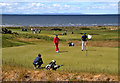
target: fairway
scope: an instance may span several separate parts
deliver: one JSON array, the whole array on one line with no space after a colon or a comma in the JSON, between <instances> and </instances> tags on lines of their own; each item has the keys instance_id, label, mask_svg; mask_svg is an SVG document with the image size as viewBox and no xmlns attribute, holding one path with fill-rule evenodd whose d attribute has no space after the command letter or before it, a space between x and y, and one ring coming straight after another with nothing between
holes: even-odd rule
<instances>
[{"instance_id":1,"label":"fairway","mask_svg":"<svg viewBox=\"0 0 120 83\"><path fill-rule=\"evenodd\" d=\"M61 43L60 46L60 53L56 53L55 50L55 48L53 42L52 42L42 41L44 42L40 42L35 45L26 45L15 47L11 47L3 48L2 51L3 62L3 66L6 65L10 65L16 67L22 67L29 68L33 69L33 65L32 64L35 57L37 57L37 54L40 53L41 53L43 60L44 64L41 66L45 66L53 59L57 61L57 64L62 65L62 64L65 65L57 70L62 71L79 72L102 73L113 74L116 75L118 72L118 48L102 47L88 47L87 56L86 55L86 51L81 51L81 46L69 47L67 46L67 43L66 43L63 45ZM66 46L64 46L65 44L66 44Z\"/></svg>"}]
</instances>

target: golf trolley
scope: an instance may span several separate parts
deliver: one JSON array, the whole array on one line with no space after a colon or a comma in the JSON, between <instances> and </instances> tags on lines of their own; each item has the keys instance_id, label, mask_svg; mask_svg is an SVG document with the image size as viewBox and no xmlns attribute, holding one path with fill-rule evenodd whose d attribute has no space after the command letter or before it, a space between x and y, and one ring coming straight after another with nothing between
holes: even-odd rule
<instances>
[{"instance_id":1,"label":"golf trolley","mask_svg":"<svg viewBox=\"0 0 120 83\"><path fill-rule=\"evenodd\" d=\"M45 68L45 69L50 70L56 70L62 66L64 65L58 65L48 64Z\"/></svg>"}]
</instances>

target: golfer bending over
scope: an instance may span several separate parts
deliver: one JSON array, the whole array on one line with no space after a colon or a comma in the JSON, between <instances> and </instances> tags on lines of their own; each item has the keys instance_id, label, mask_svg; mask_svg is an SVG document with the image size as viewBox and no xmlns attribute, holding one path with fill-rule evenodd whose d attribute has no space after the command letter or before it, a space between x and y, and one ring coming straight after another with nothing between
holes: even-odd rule
<instances>
[{"instance_id":1,"label":"golfer bending over","mask_svg":"<svg viewBox=\"0 0 120 83\"><path fill-rule=\"evenodd\" d=\"M81 38L82 44L82 52L83 50L83 46L85 51L86 49L86 43L88 39L87 35L86 34L85 32L84 34Z\"/></svg>"},{"instance_id":2,"label":"golfer bending over","mask_svg":"<svg viewBox=\"0 0 120 83\"><path fill-rule=\"evenodd\" d=\"M60 38L59 40L58 35L56 35L56 37L54 39L54 43L56 47L56 51L58 54L59 50L58 45Z\"/></svg>"},{"instance_id":3,"label":"golfer bending over","mask_svg":"<svg viewBox=\"0 0 120 83\"><path fill-rule=\"evenodd\" d=\"M37 65L39 70L40 68L40 67L43 63L41 56L41 54L38 54L38 57L35 58L33 63L34 67L35 70L36 68Z\"/></svg>"}]
</instances>

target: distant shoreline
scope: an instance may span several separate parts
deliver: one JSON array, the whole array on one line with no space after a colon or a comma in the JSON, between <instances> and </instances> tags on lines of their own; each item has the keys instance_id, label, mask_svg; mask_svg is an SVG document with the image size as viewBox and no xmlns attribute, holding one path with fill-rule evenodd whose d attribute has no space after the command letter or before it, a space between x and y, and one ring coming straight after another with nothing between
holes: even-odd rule
<instances>
[{"instance_id":1,"label":"distant shoreline","mask_svg":"<svg viewBox=\"0 0 120 83\"><path fill-rule=\"evenodd\" d=\"M93 25L89 26L34 26L22 25L24 26L20 25L0 25L0 27L95 27L99 26L97 27L101 26L99 27L106 26L119 26L117 25L95 25L91 26Z\"/></svg>"},{"instance_id":2,"label":"distant shoreline","mask_svg":"<svg viewBox=\"0 0 120 83\"><path fill-rule=\"evenodd\" d=\"M7 15L12 16L16 16L14 15L21 16L116 16L120 15L120 14L0 14L0 15L7 16Z\"/></svg>"}]
</instances>

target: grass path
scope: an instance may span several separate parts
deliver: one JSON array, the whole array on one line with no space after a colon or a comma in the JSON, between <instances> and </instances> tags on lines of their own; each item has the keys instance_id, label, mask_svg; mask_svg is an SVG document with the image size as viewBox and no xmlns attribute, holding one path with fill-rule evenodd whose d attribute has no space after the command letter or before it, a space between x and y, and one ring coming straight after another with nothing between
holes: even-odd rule
<instances>
[{"instance_id":1,"label":"grass path","mask_svg":"<svg viewBox=\"0 0 120 83\"><path fill-rule=\"evenodd\" d=\"M62 64L65 65L58 70L81 72L101 73L113 74L117 74L118 72L118 48L100 47L89 47L88 50L88 56L86 56L86 52L82 52L81 49L82 48L78 46L74 47L60 46L60 53L56 53L55 51L55 47L51 44L53 43L41 42L39 44L35 45L26 45L22 46L14 47L3 48L2 51L3 62L3 66L5 65L9 65L17 67L33 68L33 67L32 63L34 59L37 55L39 52L40 54L41 52L44 63L42 66L46 66L51 60L55 59L57 62L57 64Z\"/></svg>"}]
</instances>

